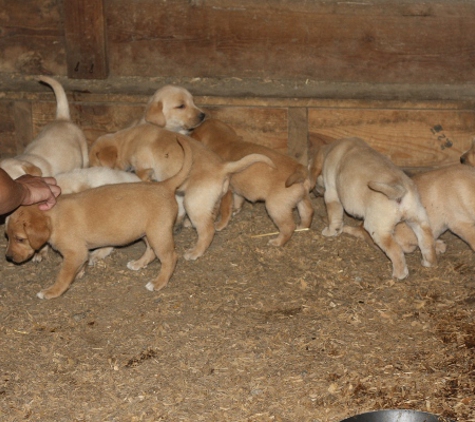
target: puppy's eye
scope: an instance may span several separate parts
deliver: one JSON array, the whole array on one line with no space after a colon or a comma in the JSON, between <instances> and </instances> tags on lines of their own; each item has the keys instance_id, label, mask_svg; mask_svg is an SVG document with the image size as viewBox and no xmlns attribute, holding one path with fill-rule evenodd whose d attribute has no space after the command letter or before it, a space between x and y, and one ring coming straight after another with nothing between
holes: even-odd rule
<instances>
[{"instance_id":1,"label":"puppy's eye","mask_svg":"<svg viewBox=\"0 0 475 422\"><path fill-rule=\"evenodd\" d=\"M185 108L185 104L182 104L178 106L177 105L176 109L184 109Z\"/></svg>"},{"instance_id":2,"label":"puppy's eye","mask_svg":"<svg viewBox=\"0 0 475 422\"><path fill-rule=\"evenodd\" d=\"M17 243L24 243L26 239L24 238L16 237L14 238Z\"/></svg>"}]
</instances>

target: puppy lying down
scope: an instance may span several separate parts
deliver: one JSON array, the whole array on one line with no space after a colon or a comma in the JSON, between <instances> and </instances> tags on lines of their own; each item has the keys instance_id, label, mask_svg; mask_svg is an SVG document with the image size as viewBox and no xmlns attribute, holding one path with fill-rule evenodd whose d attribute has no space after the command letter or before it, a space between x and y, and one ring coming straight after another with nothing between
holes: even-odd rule
<instances>
[{"instance_id":1,"label":"puppy lying down","mask_svg":"<svg viewBox=\"0 0 475 422\"><path fill-rule=\"evenodd\" d=\"M6 258L16 263L22 263L28 259L47 242L63 256L63 263L55 283L50 287L37 293L39 298L49 299L57 297L66 291L75 278L84 275L84 266L88 259L89 250L98 248L126 245L145 236L146 250L142 257L127 264L128 268L134 270L145 268L156 256L161 262L161 269L157 278L146 285L148 290L159 290L167 284L175 268L177 255L174 249L173 228L178 208L175 198L175 190L187 179L192 163L191 150L186 140L180 139L179 143L183 147L185 158L181 170L174 176L163 182L147 182L107 185L74 194L60 196L55 207L45 212L39 210L37 206L20 207L8 218L5 229L8 239Z\"/></svg>"},{"instance_id":2,"label":"puppy lying down","mask_svg":"<svg viewBox=\"0 0 475 422\"><path fill-rule=\"evenodd\" d=\"M475 171L474 167L458 164L418 174L412 177L420 195L421 201L427 212L434 238L438 239L445 231L449 230L466 242L475 252ZM405 252L409 253L415 250L418 245L416 236L413 231L408 225L401 223L396 227L395 238ZM442 240L436 240L437 251L441 253L445 252L446 246Z\"/></svg>"},{"instance_id":3,"label":"puppy lying down","mask_svg":"<svg viewBox=\"0 0 475 422\"><path fill-rule=\"evenodd\" d=\"M437 264L434 240L426 211L422 205L414 182L387 158L373 149L362 140L357 138L339 139L327 145L312 145L309 163L312 182L314 186L318 178L325 190L324 198L327 209L329 225L321 232L325 236L337 236L343 231L343 215L345 211L352 216L363 220L363 226L375 242L386 254L393 264L393 277L400 279L407 277L408 272L403 251L393 236L394 228L399 222L404 221L411 227L415 234L423 257L422 266L433 266Z\"/></svg>"}]
</instances>

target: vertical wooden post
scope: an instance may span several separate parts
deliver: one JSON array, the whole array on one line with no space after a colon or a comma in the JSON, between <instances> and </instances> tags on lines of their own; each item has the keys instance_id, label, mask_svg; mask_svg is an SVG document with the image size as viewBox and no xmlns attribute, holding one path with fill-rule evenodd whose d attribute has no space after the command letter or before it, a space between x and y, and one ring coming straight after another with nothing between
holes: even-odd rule
<instances>
[{"instance_id":1,"label":"vertical wooden post","mask_svg":"<svg viewBox=\"0 0 475 422\"><path fill-rule=\"evenodd\" d=\"M108 75L108 64L106 52L106 40L104 7L103 0L66 0L63 2L64 8L64 19L67 57L68 77L78 79L105 79Z\"/></svg>"},{"instance_id":2,"label":"vertical wooden post","mask_svg":"<svg viewBox=\"0 0 475 422\"><path fill-rule=\"evenodd\" d=\"M288 154L302 164L307 165L308 134L307 121L307 109L303 107L295 108L288 108Z\"/></svg>"}]
</instances>

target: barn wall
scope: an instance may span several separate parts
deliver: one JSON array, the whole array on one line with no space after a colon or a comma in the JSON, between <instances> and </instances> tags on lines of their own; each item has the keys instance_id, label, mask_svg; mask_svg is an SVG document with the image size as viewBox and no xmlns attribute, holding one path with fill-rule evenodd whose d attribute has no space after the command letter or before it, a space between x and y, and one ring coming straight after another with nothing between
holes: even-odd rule
<instances>
[{"instance_id":1,"label":"barn wall","mask_svg":"<svg viewBox=\"0 0 475 422\"><path fill-rule=\"evenodd\" d=\"M216 0L67 0L31 0L19 2L3 0L0 18L0 156L19 153L41 127L54 116L54 98L50 90L32 79L33 75L48 74L57 77L68 92L74 119L83 127L90 143L100 134L120 129L141 113L148 98L156 89L169 82L185 86L196 96L196 102L216 117L226 120L249 139L288 153L305 162L308 137L318 136L330 138L358 135L402 166L434 166L454 162L475 136L475 2L463 0L406 1L388 0L358 2L289 0L246 1Z\"/></svg>"}]
</instances>

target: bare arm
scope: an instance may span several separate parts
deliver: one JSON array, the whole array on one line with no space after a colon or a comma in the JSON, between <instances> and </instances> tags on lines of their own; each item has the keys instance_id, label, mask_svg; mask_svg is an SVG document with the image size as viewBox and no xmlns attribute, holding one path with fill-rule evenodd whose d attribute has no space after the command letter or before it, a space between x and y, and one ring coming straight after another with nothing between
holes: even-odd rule
<instances>
[{"instance_id":1,"label":"bare arm","mask_svg":"<svg viewBox=\"0 0 475 422\"><path fill-rule=\"evenodd\" d=\"M45 210L49 209L56 204L56 197L61 193L60 189L56 184L56 179L49 177L45 178L28 175L24 175L14 180L2 169L0 169L0 215L6 214L21 205L30 205L38 203L40 209Z\"/></svg>"}]
</instances>

